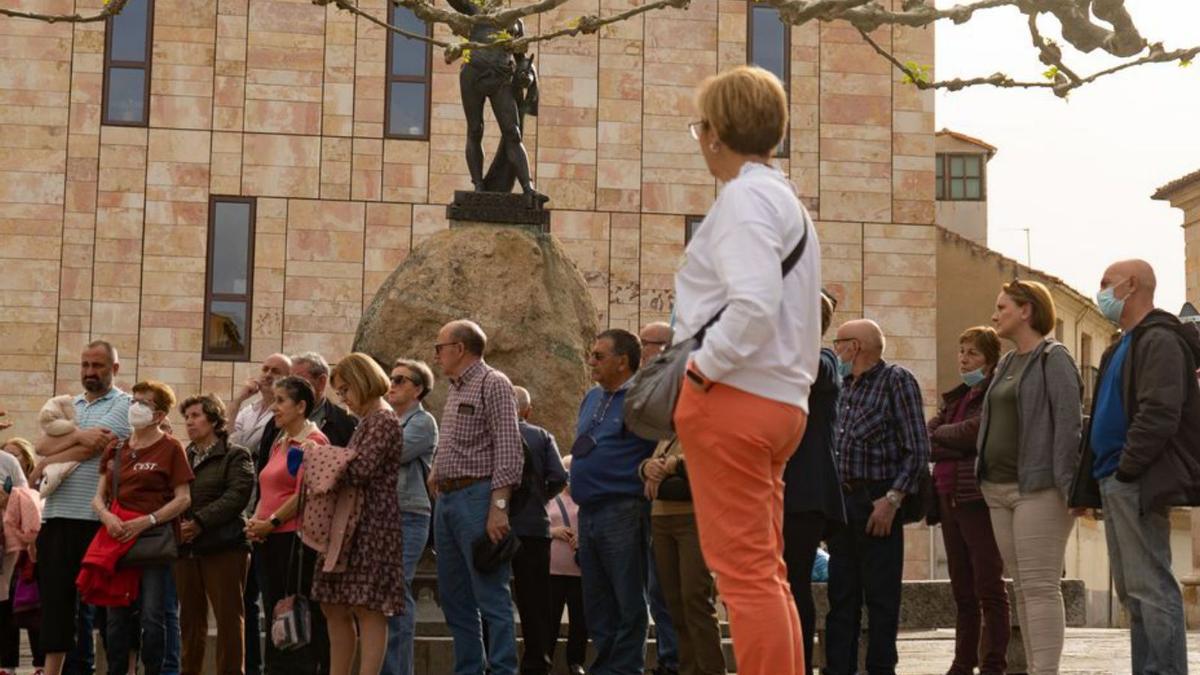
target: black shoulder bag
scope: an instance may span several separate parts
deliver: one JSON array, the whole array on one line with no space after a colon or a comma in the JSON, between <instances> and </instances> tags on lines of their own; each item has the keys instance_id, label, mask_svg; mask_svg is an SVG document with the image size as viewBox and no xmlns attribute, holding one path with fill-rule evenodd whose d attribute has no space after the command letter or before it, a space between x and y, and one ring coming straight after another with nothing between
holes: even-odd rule
<instances>
[{"instance_id":1,"label":"black shoulder bag","mask_svg":"<svg viewBox=\"0 0 1200 675\"><path fill-rule=\"evenodd\" d=\"M140 534L132 547L118 561L117 568L142 567L164 565L174 562L178 557L178 543L175 536L172 522L165 522L149 528ZM120 451L127 444L123 442L115 449L111 467L113 492L111 501L118 504L120 463Z\"/></svg>"}]
</instances>

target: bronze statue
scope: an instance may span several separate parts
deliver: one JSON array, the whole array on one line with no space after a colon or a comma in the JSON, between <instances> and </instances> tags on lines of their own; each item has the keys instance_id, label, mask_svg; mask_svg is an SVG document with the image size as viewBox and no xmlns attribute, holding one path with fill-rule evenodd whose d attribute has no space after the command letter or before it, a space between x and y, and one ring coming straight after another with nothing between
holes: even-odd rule
<instances>
[{"instance_id":1,"label":"bronze statue","mask_svg":"<svg viewBox=\"0 0 1200 675\"><path fill-rule=\"evenodd\" d=\"M536 191L530 177L528 157L522 138L524 113L537 115L537 85L531 57L526 54L514 55L500 48L479 48L466 53L460 72L460 89L467 126L466 161L475 191L509 192L516 181L535 206L543 204L550 198ZM502 134L500 145L485 177L483 170L483 154L482 141L484 133L483 108L485 101L489 101ZM470 39L478 44L495 42L502 29L482 24L472 27ZM453 8L463 14L476 15L481 9L470 0L447 0ZM523 36L523 24L519 21L507 31L514 38Z\"/></svg>"}]
</instances>

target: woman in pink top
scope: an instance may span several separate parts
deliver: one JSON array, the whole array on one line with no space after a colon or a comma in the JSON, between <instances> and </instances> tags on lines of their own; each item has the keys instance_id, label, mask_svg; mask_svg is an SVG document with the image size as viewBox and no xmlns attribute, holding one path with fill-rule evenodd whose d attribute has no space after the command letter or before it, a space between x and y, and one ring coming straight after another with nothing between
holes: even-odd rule
<instances>
[{"instance_id":1,"label":"woman in pink top","mask_svg":"<svg viewBox=\"0 0 1200 675\"><path fill-rule=\"evenodd\" d=\"M547 502L546 509L550 519L551 545L550 581L551 603L550 619L555 639L549 643L549 661L553 662L559 627L565 604L569 614L569 627L566 656L570 675L583 675L588 637L584 616L581 581L581 569L576 561L578 517L578 507L571 499L569 485L559 495ZM563 458L564 468L569 472L571 459L569 455Z\"/></svg>"},{"instance_id":2,"label":"woman in pink top","mask_svg":"<svg viewBox=\"0 0 1200 675\"><path fill-rule=\"evenodd\" d=\"M289 446L301 446L306 440L326 446L330 440L306 417L315 405L315 392L308 382L296 376L289 376L276 381L273 388L274 401L271 407L278 433L271 446L268 461L259 475L259 500L254 516L247 522L246 535L256 545L256 556L265 566L263 594L263 607L268 617L273 617L275 604L284 597L298 593L310 598L316 552L301 543L297 535L300 475L293 475L289 469ZM270 675L288 673L313 674L328 672L329 646L324 616L314 607L311 613L311 638L308 646L287 652L276 649L269 636L266 642L265 674ZM292 466L299 467L298 457L291 461Z\"/></svg>"}]
</instances>

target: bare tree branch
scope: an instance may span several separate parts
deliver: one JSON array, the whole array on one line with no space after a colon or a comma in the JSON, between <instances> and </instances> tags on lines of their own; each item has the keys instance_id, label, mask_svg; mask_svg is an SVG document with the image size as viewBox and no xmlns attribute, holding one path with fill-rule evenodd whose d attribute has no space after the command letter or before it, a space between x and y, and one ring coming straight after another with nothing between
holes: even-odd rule
<instances>
[{"instance_id":1,"label":"bare tree branch","mask_svg":"<svg viewBox=\"0 0 1200 675\"><path fill-rule=\"evenodd\" d=\"M54 15L0 7L0 16L8 16L16 18L31 19L52 23L87 23L103 21L119 13L129 0L110 0L98 12L88 15L82 15L78 13Z\"/></svg>"},{"instance_id":2,"label":"bare tree branch","mask_svg":"<svg viewBox=\"0 0 1200 675\"><path fill-rule=\"evenodd\" d=\"M877 0L757 0L777 9L783 22L799 26L812 21L847 23L859 30L865 41L919 88L956 90L981 85L1009 88L1049 89L1062 98L1074 89L1126 69L1153 63L1178 62L1185 66L1200 53L1200 47L1168 50L1160 43L1150 43L1141 34L1122 0L974 0L950 7L937 8L932 0L902 0L896 10ZM940 21L964 24L980 12L1012 7L1026 15L1031 39L1039 60L1048 67L1044 81L1020 82L1001 72L986 76L932 82L926 74L928 66L901 62L868 35L884 26L926 27ZM504 0L473 0L481 11L471 15L435 6L432 0L389 0L393 5L409 9L417 18L429 24L443 24L464 41L451 42L404 30L361 8L356 0L311 0L318 6L332 5L394 33L441 48L448 63L475 49L499 49L519 53L538 42L597 32L601 27L664 8L686 8L691 0L653 0L611 16L585 15L571 20L566 26L535 35L502 38L488 44L468 40L473 28L481 25L498 29L502 36L516 21L562 8L569 0L539 0L517 7L504 7ZM1054 16L1062 26L1062 40L1083 54L1099 50L1127 61L1083 77L1065 62L1062 46L1040 34L1038 18L1045 13ZM94 15L52 15L0 7L0 15L52 22L99 22L120 12L129 0L111 0Z\"/></svg>"}]
</instances>

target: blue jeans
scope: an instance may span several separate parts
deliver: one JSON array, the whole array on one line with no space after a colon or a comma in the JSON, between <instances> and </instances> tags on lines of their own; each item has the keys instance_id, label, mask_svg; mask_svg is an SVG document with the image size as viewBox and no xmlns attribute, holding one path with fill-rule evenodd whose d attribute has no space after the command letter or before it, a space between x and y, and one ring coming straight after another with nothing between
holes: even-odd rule
<instances>
[{"instance_id":1,"label":"blue jeans","mask_svg":"<svg viewBox=\"0 0 1200 675\"><path fill-rule=\"evenodd\" d=\"M653 547L649 550L647 594L649 601L650 613L654 621L656 633L656 645L657 665L671 670L678 671L680 666L679 655L678 637L675 630L657 577L656 564L654 560Z\"/></svg>"},{"instance_id":2,"label":"blue jeans","mask_svg":"<svg viewBox=\"0 0 1200 675\"><path fill-rule=\"evenodd\" d=\"M110 607L107 611L107 663L120 666L122 673L129 660L129 655L137 641L134 631L141 631L140 653L145 675L162 675L166 643L166 598L169 581L171 577L170 567L166 565L144 567L142 574L138 600L130 607ZM140 621L130 620L140 608Z\"/></svg>"},{"instance_id":3,"label":"blue jeans","mask_svg":"<svg viewBox=\"0 0 1200 675\"><path fill-rule=\"evenodd\" d=\"M434 517L439 593L445 620L453 637L455 661L454 675L481 675L485 668L481 618L486 623L489 640L487 662L491 675L515 675L517 671L517 656L513 607L509 587L511 565L506 563L487 575L477 571L473 564L473 543L486 535L486 524L491 498L490 482L480 482L462 489L440 496Z\"/></svg>"},{"instance_id":4,"label":"blue jeans","mask_svg":"<svg viewBox=\"0 0 1200 675\"><path fill-rule=\"evenodd\" d=\"M1132 672L1141 675L1182 675L1188 670L1185 624L1181 590L1172 572L1170 542L1170 524L1167 514L1154 512L1140 513L1140 486L1139 482L1123 483L1110 476L1100 481L1111 573L1118 596L1129 615L1131 638Z\"/></svg>"},{"instance_id":5,"label":"blue jeans","mask_svg":"<svg viewBox=\"0 0 1200 675\"><path fill-rule=\"evenodd\" d=\"M93 631L96 608L80 601L77 605L78 609L76 616L78 640L74 649L66 655L63 671L64 675L92 675L94 671L95 656Z\"/></svg>"},{"instance_id":6,"label":"blue jeans","mask_svg":"<svg viewBox=\"0 0 1200 675\"><path fill-rule=\"evenodd\" d=\"M173 574L168 574L165 598L165 650L162 669L163 675L179 675L181 654L181 636L179 624L179 603Z\"/></svg>"},{"instance_id":7,"label":"blue jeans","mask_svg":"<svg viewBox=\"0 0 1200 675\"><path fill-rule=\"evenodd\" d=\"M593 675L643 675L648 624L646 591L649 555L649 503L640 497L617 497L595 504L580 507L578 529L579 552L586 622L596 651L596 657L589 672Z\"/></svg>"},{"instance_id":8,"label":"blue jeans","mask_svg":"<svg viewBox=\"0 0 1200 675\"><path fill-rule=\"evenodd\" d=\"M414 648L416 606L412 585L416 567L423 551L427 538L430 521L429 515L410 512L402 512L403 552L403 566L406 585L404 610L402 614L388 618L388 643L381 675L414 675Z\"/></svg>"}]
</instances>

